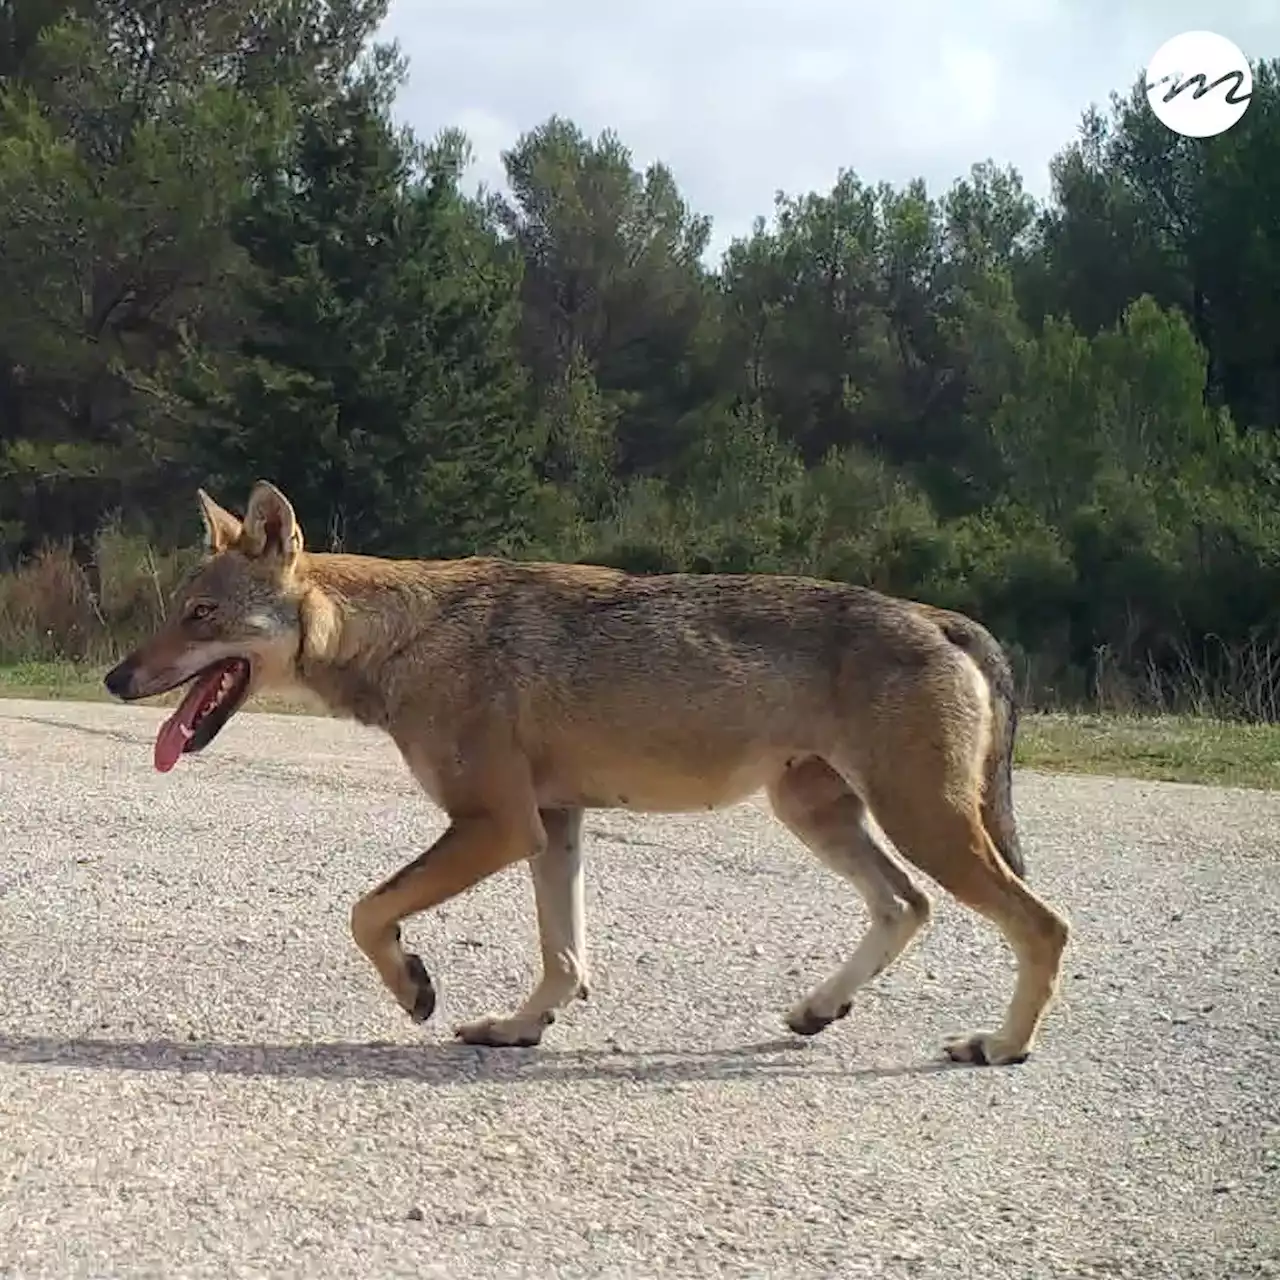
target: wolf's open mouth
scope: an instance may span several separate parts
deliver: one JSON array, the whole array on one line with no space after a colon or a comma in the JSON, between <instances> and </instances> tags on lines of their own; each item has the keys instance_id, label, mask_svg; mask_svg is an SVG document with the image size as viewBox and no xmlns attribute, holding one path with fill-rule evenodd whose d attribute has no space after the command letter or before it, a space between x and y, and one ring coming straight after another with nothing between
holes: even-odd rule
<instances>
[{"instance_id":1,"label":"wolf's open mouth","mask_svg":"<svg viewBox=\"0 0 1280 1280\"><path fill-rule=\"evenodd\" d=\"M249 690L251 668L246 660L236 658L212 664L196 676L178 708L161 727L155 742L154 763L158 771L167 772L173 768L181 754L197 752L207 746L242 703Z\"/></svg>"}]
</instances>

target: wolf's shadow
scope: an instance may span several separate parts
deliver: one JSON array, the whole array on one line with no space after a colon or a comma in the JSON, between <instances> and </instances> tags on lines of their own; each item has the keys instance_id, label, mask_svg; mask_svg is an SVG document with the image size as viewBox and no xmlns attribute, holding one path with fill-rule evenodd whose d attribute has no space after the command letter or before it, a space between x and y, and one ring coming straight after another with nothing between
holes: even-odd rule
<instances>
[{"instance_id":1,"label":"wolf's shadow","mask_svg":"<svg viewBox=\"0 0 1280 1280\"><path fill-rule=\"evenodd\" d=\"M960 1064L934 1060L887 1067L848 1068L812 1059L807 1043L780 1038L728 1048L633 1051L618 1049L485 1049L452 1042L413 1044L378 1042L265 1043L71 1038L0 1035L0 1064L91 1070L220 1075L251 1078L410 1081L437 1085L512 1084L570 1084L582 1081L618 1081L662 1087L686 1082L814 1077L869 1081L931 1074L957 1069Z\"/></svg>"}]
</instances>

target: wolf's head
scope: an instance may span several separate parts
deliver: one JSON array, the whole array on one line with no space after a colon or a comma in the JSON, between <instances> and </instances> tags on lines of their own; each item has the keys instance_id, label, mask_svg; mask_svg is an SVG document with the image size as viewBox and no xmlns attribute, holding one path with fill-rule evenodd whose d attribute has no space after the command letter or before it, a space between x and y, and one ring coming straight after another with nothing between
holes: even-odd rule
<instances>
[{"instance_id":1,"label":"wolf's head","mask_svg":"<svg viewBox=\"0 0 1280 1280\"><path fill-rule=\"evenodd\" d=\"M199 500L206 531L206 559L177 595L165 625L105 676L106 689L125 702L161 694L192 682L179 707L161 729L155 744L155 768L168 772L182 753L195 753L208 745L253 690L288 681L300 647L302 632L301 605L305 589L300 571L304 537L290 502L274 485L262 480L252 490L243 522L199 490Z\"/></svg>"}]
</instances>

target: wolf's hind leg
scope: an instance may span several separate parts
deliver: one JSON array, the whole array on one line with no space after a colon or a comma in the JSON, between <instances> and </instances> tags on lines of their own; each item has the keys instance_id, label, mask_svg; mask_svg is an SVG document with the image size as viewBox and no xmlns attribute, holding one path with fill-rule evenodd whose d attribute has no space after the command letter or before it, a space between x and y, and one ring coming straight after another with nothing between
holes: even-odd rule
<instances>
[{"instance_id":1,"label":"wolf's hind leg","mask_svg":"<svg viewBox=\"0 0 1280 1280\"><path fill-rule=\"evenodd\" d=\"M996 925L1016 959L1016 984L1001 1027L952 1037L945 1045L946 1054L954 1060L982 1065L1021 1063L1031 1052L1044 1016L1056 998L1070 925L1059 912L1030 890L1005 862L984 826L977 797L957 798L936 782L939 771L930 769L929 753L922 752L896 775L913 780L909 787L879 778L872 793L872 805L887 835L904 856L964 904Z\"/></svg>"},{"instance_id":2,"label":"wolf's hind leg","mask_svg":"<svg viewBox=\"0 0 1280 1280\"><path fill-rule=\"evenodd\" d=\"M863 896L872 924L848 960L793 1008L786 1018L793 1032L810 1037L849 1013L855 992L895 963L931 917L931 902L868 826L866 805L834 770L816 758L788 770L768 791L774 814L829 868L854 885Z\"/></svg>"}]
</instances>

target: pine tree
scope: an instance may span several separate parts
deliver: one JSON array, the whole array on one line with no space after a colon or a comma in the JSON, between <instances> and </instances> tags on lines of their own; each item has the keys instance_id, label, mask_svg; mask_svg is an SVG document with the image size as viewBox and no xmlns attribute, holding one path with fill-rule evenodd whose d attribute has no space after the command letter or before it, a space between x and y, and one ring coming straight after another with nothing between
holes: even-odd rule
<instances>
[{"instance_id":1,"label":"pine tree","mask_svg":"<svg viewBox=\"0 0 1280 1280\"><path fill-rule=\"evenodd\" d=\"M479 209L459 194L455 167L428 164L422 150L393 129L374 94L357 84L336 102L304 117L288 171L265 174L235 232L255 268L247 299L254 319L230 367L205 378L198 400L215 411L201 438L211 466L228 494L245 491L258 476L274 479L290 494L312 544L390 555L441 556L516 550L523 541L533 484L522 372L517 353L518 267L484 227Z\"/></svg>"}]
</instances>

